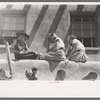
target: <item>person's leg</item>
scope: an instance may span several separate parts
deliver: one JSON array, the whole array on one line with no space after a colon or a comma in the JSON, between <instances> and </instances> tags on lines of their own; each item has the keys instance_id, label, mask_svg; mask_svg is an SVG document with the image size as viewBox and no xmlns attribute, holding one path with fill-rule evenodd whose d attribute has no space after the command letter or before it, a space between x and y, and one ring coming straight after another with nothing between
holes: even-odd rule
<instances>
[{"instance_id":1,"label":"person's leg","mask_svg":"<svg viewBox=\"0 0 100 100\"><path fill-rule=\"evenodd\" d=\"M59 51L54 52L42 53L39 54L39 59L44 60L49 60L62 61L66 59L66 57L64 51L59 50Z\"/></svg>"},{"instance_id":2,"label":"person's leg","mask_svg":"<svg viewBox=\"0 0 100 100\"><path fill-rule=\"evenodd\" d=\"M22 55L18 53L15 53L15 58L16 60L20 60L23 59Z\"/></svg>"},{"instance_id":3,"label":"person's leg","mask_svg":"<svg viewBox=\"0 0 100 100\"><path fill-rule=\"evenodd\" d=\"M38 56L39 55L34 52L29 52L24 54L15 53L15 58L16 60L29 59L37 59Z\"/></svg>"},{"instance_id":4,"label":"person's leg","mask_svg":"<svg viewBox=\"0 0 100 100\"><path fill-rule=\"evenodd\" d=\"M39 55L33 52L29 52L25 54L22 54L24 60L25 59L37 59L38 56Z\"/></svg>"},{"instance_id":5,"label":"person's leg","mask_svg":"<svg viewBox=\"0 0 100 100\"><path fill-rule=\"evenodd\" d=\"M67 58L71 61L80 62L85 63L87 60L87 55L82 51L78 51L80 52L75 52L74 54L69 57L71 58Z\"/></svg>"}]
</instances>

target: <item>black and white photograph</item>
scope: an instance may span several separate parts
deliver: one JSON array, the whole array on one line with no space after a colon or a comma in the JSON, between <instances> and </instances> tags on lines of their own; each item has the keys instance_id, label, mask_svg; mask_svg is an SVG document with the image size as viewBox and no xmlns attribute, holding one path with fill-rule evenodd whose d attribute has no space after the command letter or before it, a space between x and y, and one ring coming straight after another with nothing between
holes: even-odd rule
<instances>
[{"instance_id":1,"label":"black and white photograph","mask_svg":"<svg viewBox=\"0 0 100 100\"><path fill-rule=\"evenodd\" d=\"M79 80L83 81L88 80L93 81L100 80L100 5L94 4L66 4L68 3L63 4L57 3L58 4L53 4L45 3L47 4L37 3L38 4L30 3L17 3L19 4L13 3L0 3L0 80L6 81L5 80L11 81L16 80L39 81L60 81Z\"/></svg>"},{"instance_id":2,"label":"black and white photograph","mask_svg":"<svg viewBox=\"0 0 100 100\"><path fill-rule=\"evenodd\" d=\"M58 97L56 98L65 97L100 97L100 39L100 3L92 3L76 2L78 3L72 2L56 2L58 3L50 2L39 2L41 3L33 2L0 2L0 98L11 97L9 98L16 97L32 98L35 97Z\"/></svg>"}]
</instances>

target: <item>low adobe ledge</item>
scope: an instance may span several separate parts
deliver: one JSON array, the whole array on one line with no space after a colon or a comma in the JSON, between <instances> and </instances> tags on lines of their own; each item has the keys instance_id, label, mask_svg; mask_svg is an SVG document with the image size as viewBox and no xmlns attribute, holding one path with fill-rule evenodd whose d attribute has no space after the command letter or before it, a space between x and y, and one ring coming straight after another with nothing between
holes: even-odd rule
<instances>
[{"instance_id":1,"label":"low adobe ledge","mask_svg":"<svg viewBox=\"0 0 100 100\"><path fill-rule=\"evenodd\" d=\"M28 80L25 75L26 70L29 70L31 68L35 68L33 67L37 68L37 74L38 80L52 80L54 81L56 77L58 69L59 70L64 70L66 74L64 81L65 80L82 80L84 76L88 75L89 73L94 72L97 74L97 79L95 80L100 80L100 62L92 62L94 61L90 62L82 63L76 63L71 61L67 61L69 60L59 62L40 60L21 60L19 61L12 61L12 64L13 76L12 80L17 80L15 79L22 80ZM7 64L7 61L3 59L1 59L0 62L0 69L5 69L3 70L9 71Z\"/></svg>"}]
</instances>

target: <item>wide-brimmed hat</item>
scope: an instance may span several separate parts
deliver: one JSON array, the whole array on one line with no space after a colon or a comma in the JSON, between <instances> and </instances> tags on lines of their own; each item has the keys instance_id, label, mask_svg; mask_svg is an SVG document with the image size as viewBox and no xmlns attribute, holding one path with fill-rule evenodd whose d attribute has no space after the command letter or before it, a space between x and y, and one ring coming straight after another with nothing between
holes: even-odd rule
<instances>
[{"instance_id":1,"label":"wide-brimmed hat","mask_svg":"<svg viewBox=\"0 0 100 100\"><path fill-rule=\"evenodd\" d=\"M21 35L25 36L26 40L30 39L29 38L29 35L24 32L18 32L20 33L16 33L17 38L20 34Z\"/></svg>"}]
</instances>

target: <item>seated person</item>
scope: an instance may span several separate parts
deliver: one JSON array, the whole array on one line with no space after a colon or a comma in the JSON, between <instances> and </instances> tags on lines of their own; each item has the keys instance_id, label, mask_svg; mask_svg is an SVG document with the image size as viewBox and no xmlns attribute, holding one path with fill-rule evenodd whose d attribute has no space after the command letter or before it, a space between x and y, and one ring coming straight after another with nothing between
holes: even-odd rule
<instances>
[{"instance_id":1,"label":"seated person","mask_svg":"<svg viewBox=\"0 0 100 100\"><path fill-rule=\"evenodd\" d=\"M51 34L48 34L48 42L47 53L39 53L39 54L38 58L44 60L48 60L61 61L66 59L65 50L65 45L60 37L57 37L57 35L53 33L49 33ZM53 44L52 48L50 48L50 44Z\"/></svg>"},{"instance_id":2,"label":"seated person","mask_svg":"<svg viewBox=\"0 0 100 100\"><path fill-rule=\"evenodd\" d=\"M17 39L13 42L12 47L13 48L14 48L15 59L19 60L22 59L36 59L38 55L39 54L37 54L34 52L29 52L28 49L26 42L27 39L28 41L29 37L26 33L16 33L17 37Z\"/></svg>"},{"instance_id":3,"label":"seated person","mask_svg":"<svg viewBox=\"0 0 100 100\"><path fill-rule=\"evenodd\" d=\"M68 59L71 61L80 62L84 62L82 63L86 62L88 57L87 56L85 52L85 48L83 44L77 39L76 38L74 35L69 35L68 38L68 47L70 50L69 54L68 52L67 55Z\"/></svg>"}]
</instances>

